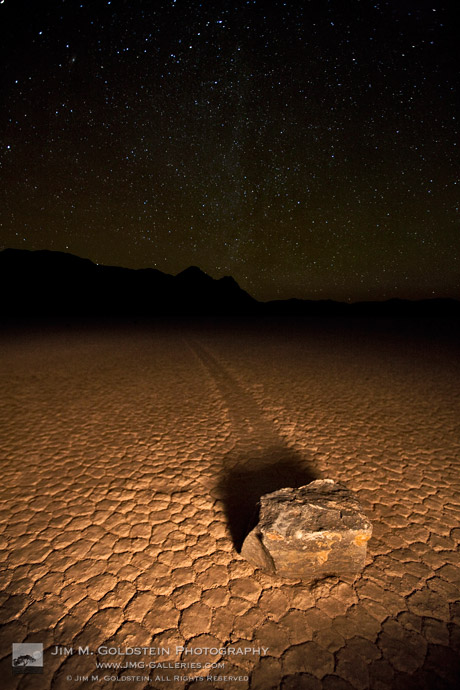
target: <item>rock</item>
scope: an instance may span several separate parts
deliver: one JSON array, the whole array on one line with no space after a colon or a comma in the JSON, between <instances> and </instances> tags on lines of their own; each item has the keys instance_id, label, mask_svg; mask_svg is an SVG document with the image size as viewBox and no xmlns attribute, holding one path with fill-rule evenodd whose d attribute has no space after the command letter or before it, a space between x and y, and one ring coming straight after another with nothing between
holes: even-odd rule
<instances>
[{"instance_id":1,"label":"rock","mask_svg":"<svg viewBox=\"0 0 460 690\"><path fill-rule=\"evenodd\" d=\"M310 581L332 575L357 574L364 568L367 543L372 533L372 525L363 513L359 502L353 493L342 485L330 479L314 481L299 488L284 488L260 497L258 522L245 539L240 554L249 562L267 572L290 578L299 578Z\"/></svg>"}]
</instances>

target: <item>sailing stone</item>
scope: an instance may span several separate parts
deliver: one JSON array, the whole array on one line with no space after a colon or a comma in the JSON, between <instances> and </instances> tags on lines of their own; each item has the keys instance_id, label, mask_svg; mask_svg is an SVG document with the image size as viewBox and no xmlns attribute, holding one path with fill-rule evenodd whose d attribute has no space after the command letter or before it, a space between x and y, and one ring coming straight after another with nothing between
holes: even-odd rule
<instances>
[{"instance_id":1,"label":"sailing stone","mask_svg":"<svg viewBox=\"0 0 460 690\"><path fill-rule=\"evenodd\" d=\"M372 525L363 512L357 497L349 489L331 479L322 479L298 488L284 488L260 497L258 522L245 539L240 553L246 560L266 572L289 578L297 578L310 581L333 575L354 574L361 572L365 564L367 545L372 533Z\"/></svg>"}]
</instances>

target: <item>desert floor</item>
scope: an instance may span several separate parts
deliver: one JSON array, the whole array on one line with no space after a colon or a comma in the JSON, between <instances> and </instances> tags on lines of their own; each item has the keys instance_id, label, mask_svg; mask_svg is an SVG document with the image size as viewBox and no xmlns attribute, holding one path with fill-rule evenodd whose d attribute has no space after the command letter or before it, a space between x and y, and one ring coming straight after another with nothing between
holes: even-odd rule
<instances>
[{"instance_id":1,"label":"desert floor","mask_svg":"<svg viewBox=\"0 0 460 690\"><path fill-rule=\"evenodd\" d=\"M0 675L5 688L70 689L88 687L175 690L193 688L315 690L431 690L454 688L460 676L460 364L458 339L434 325L408 330L402 323L344 324L261 321L257 323L66 326L9 330L0 337L1 463L0 569L1 591ZM313 583L275 579L248 564L237 553L257 500L262 493L328 476L356 492L374 527L363 574ZM42 641L44 649L44 674L12 675L11 644ZM153 647L158 653L124 654L130 647ZM74 655L52 654L57 646L73 647ZM99 663L132 665L128 668L96 669Z\"/></svg>"}]
</instances>

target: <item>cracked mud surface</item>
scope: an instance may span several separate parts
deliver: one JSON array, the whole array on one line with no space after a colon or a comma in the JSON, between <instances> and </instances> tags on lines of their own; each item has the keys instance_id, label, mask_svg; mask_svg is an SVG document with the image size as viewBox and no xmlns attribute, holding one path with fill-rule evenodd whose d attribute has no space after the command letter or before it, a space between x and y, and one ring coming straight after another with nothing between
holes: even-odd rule
<instances>
[{"instance_id":1,"label":"cracked mud surface","mask_svg":"<svg viewBox=\"0 0 460 690\"><path fill-rule=\"evenodd\" d=\"M120 688L113 676L150 676L127 684L134 689L177 690L197 687L302 690L424 690L455 688L460 672L460 432L460 361L450 342L423 335L408 337L395 332L338 330L264 324L259 327L207 328L154 327L65 329L3 335L0 344L2 501L0 505L1 675L8 688L53 689L87 687ZM374 528L363 573L354 580L331 579L314 586L267 576L244 561L238 553L259 495L286 486L297 486L328 476L355 491ZM96 662L139 661L124 654L52 655L55 646L171 648L168 655L141 658L146 662L225 663L220 669L98 670L99 682L83 680L96 672ZM11 643L43 642L45 653L44 674L11 675ZM176 646L192 648L269 648L265 654L216 655L176 654ZM210 674L241 677L249 680L193 680Z\"/></svg>"}]
</instances>

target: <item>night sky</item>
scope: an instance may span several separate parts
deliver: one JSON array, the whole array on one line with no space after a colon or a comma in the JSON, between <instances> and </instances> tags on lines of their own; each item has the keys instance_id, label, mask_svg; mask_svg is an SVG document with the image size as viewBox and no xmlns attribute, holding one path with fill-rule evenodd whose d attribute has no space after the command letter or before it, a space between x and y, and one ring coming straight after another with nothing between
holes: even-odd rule
<instances>
[{"instance_id":1,"label":"night sky","mask_svg":"<svg viewBox=\"0 0 460 690\"><path fill-rule=\"evenodd\" d=\"M215 278L230 274L258 300L289 298L356 300L460 296L459 227L458 63L454 59L458 43L452 5L422 0L383 2L345 0L311 2L244 0L195 2L188 0L57 0L53 2L2 0L0 4L1 88L0 115L0 247L67 251L100 263L134 268L153 267L174 274L194 264Z\"/></svg>"}]
</instances>

